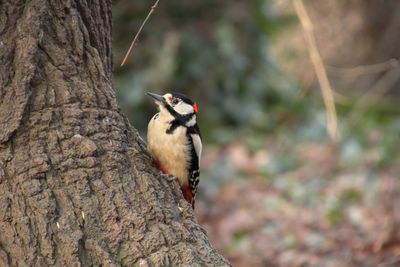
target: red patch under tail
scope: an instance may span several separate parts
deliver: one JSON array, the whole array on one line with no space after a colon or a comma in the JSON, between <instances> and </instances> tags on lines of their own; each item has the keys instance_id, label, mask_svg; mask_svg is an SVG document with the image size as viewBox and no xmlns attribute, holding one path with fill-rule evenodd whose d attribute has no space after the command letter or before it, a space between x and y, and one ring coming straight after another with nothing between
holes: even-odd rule
<instances>
[{"instance_id":1,"label":"red patch under tail","mask_svg":"<svg viewBox=\"0 0 400 267\"><path fill-rule=\"evenodd\" d=\"M187 185L185 185L181 187L182 192L185 199L191 204L193 209L194 209L194 201L192 193L189 186Z\"/></svg>"}]
</instances>

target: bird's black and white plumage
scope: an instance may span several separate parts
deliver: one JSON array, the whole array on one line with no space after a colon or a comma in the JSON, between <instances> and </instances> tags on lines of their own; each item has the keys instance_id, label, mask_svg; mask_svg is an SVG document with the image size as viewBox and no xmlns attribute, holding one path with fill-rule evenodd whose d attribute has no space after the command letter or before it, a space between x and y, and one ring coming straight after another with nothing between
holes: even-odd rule
<instances>
[{"instance_id":1,"label":"bird's black and white plumage","mask_svg":"<svg viewBox=\"0 0 400 267\"><path fill-rule=\"evenodd\" d=\"M149 150L160 170L166 173L176 176L179 180L182 191L185 198L193 207L199 181L200 167L200 161L202 150L202 144L200 131L196 121L197 109L197 104L184 95L179 93L168 93L162 96L152 93L147 94L154 98L159 110L159 112L153 116L148 125L147 140Z\"/></svg>"}]
</instances>

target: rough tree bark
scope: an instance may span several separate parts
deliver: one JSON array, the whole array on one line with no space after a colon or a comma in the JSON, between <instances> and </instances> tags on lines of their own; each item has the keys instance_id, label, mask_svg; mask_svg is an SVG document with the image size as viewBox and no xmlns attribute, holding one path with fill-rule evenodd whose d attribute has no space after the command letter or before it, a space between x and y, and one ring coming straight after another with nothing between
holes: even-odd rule
<instances>
[{"instance_id":1,"label":"rough tree bark","mask_svg":"<svg viewBox=\"0 0 400 267\"><path fill-rule=\"evenodd\" d=\"M0 266L228 266L228 262L211 247L204 231L196 222L190 207L183 199L176 181L163 178L152 165L144 145L137 133L129 124L125 116L120 113L112 86L111 23L111 0L5 0L0 3Z\"/></svg>"}]
</instances>

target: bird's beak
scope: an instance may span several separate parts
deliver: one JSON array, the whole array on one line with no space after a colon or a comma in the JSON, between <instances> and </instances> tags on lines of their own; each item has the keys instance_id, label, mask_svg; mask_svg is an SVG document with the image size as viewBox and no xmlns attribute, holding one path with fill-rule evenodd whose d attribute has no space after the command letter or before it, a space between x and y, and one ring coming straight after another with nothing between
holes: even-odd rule
<instances>
[{"instance_id":1,"label":"bird's beak","mask_svg":"<svg viewBox=\"0 0 400 267\"><path fill-rule=\"evenodd\" d=\"M165 98L161 95L155 94L156 93L147 92L147 96L148 95L152 97L157 101L162 103L166 103L166 102Z\"/></svg>"}]
</instances>

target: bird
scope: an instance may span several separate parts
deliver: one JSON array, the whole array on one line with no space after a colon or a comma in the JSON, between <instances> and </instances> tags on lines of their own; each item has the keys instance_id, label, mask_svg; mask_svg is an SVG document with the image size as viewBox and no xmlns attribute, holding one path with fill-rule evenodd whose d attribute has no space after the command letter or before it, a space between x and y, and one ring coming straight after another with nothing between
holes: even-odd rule
<instances>
[{"instance_id":1,"label":"bird","mask_svg":"<svg viewBox=\"0 0 400 267\"><path fill-rule=\"evenodd\" d=\"M201 153L202 153L202 139L199 127L196 120L198 111L197 104L185 95L180 93L167 93L163 95L148 92L147 95L153 98L158 107L159 112L154 115L149 121L147 131L147 147L154 161L160 170L165 174L169 174L177 177L184 197L194 209L195 199L199 182Z\"/></svg>"}]
</instances>

